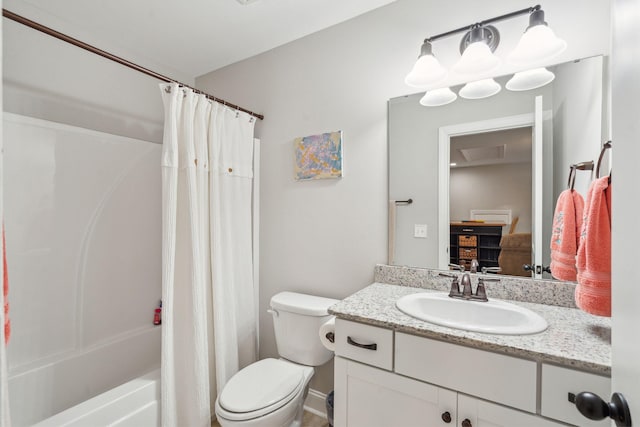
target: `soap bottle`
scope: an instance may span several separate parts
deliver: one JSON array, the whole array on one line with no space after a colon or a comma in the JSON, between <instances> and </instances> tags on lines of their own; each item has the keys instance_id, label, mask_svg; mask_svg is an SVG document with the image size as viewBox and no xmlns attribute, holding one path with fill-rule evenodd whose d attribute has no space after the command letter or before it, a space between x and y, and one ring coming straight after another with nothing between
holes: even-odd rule
<instances>
[{"instance_id":1,"label":"soap bottle","mask_svg":"<svg viewBox=\"0 0 640 427\"><path fill-rule=\"evenodd\" d=\"M158 308L155 309L155 312L153 322L154 325L160 325L161 323L161 312L162 302L160 301Z\"/></svg>"}]
</instances>

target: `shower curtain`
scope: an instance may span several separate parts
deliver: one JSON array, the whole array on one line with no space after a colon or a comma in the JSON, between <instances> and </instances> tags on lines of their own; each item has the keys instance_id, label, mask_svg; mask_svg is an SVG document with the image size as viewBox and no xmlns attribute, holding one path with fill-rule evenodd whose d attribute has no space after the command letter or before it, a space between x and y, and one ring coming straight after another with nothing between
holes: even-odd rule
<instances>
[{"instance_id":1,"label":"shower curtain","mask_svg":"<svg viewBox=\"0 0 640 427\"><path fill-rule=\"evenodd\" d=\"M174 83L160 85L165 109L165 122L162 159L163 201L163 281L162 285L163 313L161 387L162 426L209 426L211 418L211 396L221 389L233 374L257 359L257 319L253 269L252 202L254 130L254 117L238 112Z\"/></svg>"}]
</instances>

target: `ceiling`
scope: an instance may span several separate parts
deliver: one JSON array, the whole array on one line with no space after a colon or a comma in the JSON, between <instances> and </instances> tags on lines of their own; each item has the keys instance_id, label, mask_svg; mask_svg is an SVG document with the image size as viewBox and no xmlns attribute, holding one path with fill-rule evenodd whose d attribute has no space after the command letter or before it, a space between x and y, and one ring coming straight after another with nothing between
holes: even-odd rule
<instances>
[{"instance_id":1,"label":"ceiling","mask_svg":"<svg viewBox=\"0 0 640 427\"><path fill-rule=\"evenodd\" d=\"M509 129L459 136L451 138L450 160L457 167L483 166L499 164L528 163L532 162L532 127L527 127Z\"/></svg>"},{"instance_id":2,"label":"ceiling","mask_svg":"<svg viewBox=\"0 0 640 427\"><path fill-rule=\"evenodd\" d=\"M196 77L274 48L344 21L395 1L387 0L259 0L243 5L236 0L93 0L4 0L3 7L18 14L175 79L192 82Z\"/></svg>"}]
</instances>

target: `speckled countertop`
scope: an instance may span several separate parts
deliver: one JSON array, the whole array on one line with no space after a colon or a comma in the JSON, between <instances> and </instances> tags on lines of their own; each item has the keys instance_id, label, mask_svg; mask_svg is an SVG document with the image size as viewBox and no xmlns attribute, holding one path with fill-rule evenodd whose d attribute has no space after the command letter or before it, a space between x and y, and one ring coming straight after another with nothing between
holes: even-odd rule
<instances>
[{"instance_id":1,"label":"speckled countertop","mask_svg":"<svg viewBox=\"0 0 640 427\"><path fill-rule=\"evenodd\" d=\"M396 300L405 295L420 292L435 292L434 290L380 283L374 283L332 306L328 311L340 318L393 329L397 331L432 338L485 350L578 369L604 375L610 375L611 365L611 328L610 319L593 316L576 309L551 305L514 301L509 302L530 309L545 318L550 326L540 334L511 336L477 333L440 326L419 320L404 314L395 307Z\"/></svg>"}]
</instances>

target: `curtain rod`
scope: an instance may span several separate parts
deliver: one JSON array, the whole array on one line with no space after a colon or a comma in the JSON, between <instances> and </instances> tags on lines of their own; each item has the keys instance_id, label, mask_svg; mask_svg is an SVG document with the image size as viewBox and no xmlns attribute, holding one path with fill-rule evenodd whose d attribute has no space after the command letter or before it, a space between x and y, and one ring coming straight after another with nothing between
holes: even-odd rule
<instances>
[{"instance_id":1,"label":"curtain rod","mask_svg":"<svg viewBox=\"0 0 640 427\"><path fill-rule=\"evenodd\" d=\"M74 38L16 14L8 10L3 8L3 16L9 19L78 47L142 73L168 83L176 83L184 87L191 89L195 92L203 95L212 100L229 107L246 113L263 121L264 116L253 112L221 99L185 84L148 69L122 58L100 49Z\"/></svg>"}]
</instances>

